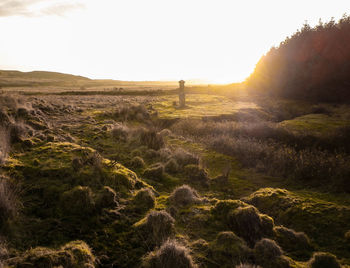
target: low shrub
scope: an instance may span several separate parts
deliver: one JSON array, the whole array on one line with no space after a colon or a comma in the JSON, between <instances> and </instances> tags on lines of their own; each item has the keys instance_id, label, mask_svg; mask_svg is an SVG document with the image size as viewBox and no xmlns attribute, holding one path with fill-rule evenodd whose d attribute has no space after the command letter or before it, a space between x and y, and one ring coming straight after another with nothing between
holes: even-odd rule
<instances>
[{"instance_id":1,"label":"low shrub","mask_svg":"<svg viewBox=\"0 0 350 268\"><path fill-rule=\"evenodd\" d=\"M166 268L164 267L171 268L193 268L198 267L194 263L188 249L180 244L173 240L168 240L157 250L148 254L143 260L141 267L146 268Z\"/></svg>"},{"instance_id":2,"label":"low shrub","mask_svg":"<svg viewBox=\"0 0 350 268\"><path fill-rule=\"evenodd\" d=\"M201 200L197 192L189 186L187 185L183 185L178 187L171 193L171 194L169 198L171 203L175 205L176 206L183 206L192 205L198 203L200 203Z\"/></svg>"},{"instance_id":3,"label":"low shrub","mask_svg":"<svg viewBox=\"0 0 350 268\"><path fill-rule=\"evenodd\" d=\"M320 252L316 252L310 260L309 263L309 267L314 268L341 268L341 266L336 258L337 257L330 253Z\"/></svg>"},{"instance_id":4,"label":"low shrub","mask_svg":"<svg viewBox=\"0 0 350 268\"><path fill-rule=\"evenodd\" d=\"M236 268L261 268L261 267L256 265L245 263L244 264L240 264L235 267Z\"/></svg>"}]
</instances>

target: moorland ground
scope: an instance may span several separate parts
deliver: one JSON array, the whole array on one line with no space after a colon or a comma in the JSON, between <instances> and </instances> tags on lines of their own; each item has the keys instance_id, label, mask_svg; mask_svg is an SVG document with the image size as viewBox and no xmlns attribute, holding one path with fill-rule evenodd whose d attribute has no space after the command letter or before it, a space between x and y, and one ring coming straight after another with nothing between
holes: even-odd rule
<instances>
[{"instance_id":1,"label":"moorland ground","mask_svg":"<svg viewBox=\"0 0 350 268\"><path fill-rule=\"evenodd\" d=\"M206 89L200 94L187 94L187 107L181 109L176 106L177 94L138 95L102 94L73 92L66 94L45 92L39 95L27 94L21 95L1 94L0 99L1 196L0 205L1 259L5 266L16 267L164 267L234 267L244 263L266 267L337 267L350 265L350 207L348 178L350 173L349 138L350 106L343 104L313 103L266 97L214 95Z\"/></svg>"}]
</instances>

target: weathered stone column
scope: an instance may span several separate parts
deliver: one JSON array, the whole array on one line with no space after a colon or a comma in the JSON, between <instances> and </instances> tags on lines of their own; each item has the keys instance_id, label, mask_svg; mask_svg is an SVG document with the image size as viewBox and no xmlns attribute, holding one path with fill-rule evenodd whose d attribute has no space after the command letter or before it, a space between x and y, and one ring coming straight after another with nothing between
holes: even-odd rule
<instances>
[{"instance_id":1,"label":"weathered stone column","mask_svg":"<svg viewBox=\"0 0 350 268\"><path fill-rule=\"evenodd\" d=\"M184 87L185 82L184 80L180 80L179 83L179 107L184 108L185 106L185 90L184 92L185 87L185 85Z\"/></svg>"}]
</instances>

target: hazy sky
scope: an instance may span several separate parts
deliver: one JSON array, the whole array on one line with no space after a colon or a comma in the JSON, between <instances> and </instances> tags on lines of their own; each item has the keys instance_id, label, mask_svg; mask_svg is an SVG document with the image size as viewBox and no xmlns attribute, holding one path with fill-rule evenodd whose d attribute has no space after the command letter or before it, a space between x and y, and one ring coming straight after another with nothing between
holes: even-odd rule
<instances>
[{"instance_id":1,"label":"hazy sky","mask_svg":"<svg viewBox=\"0 0 350 268\"><path fill-rule=\"evenodd\" d=\"M94 78L110 78L124 80L206 79L212 82L234 82L244 80L253 70L259 58L273 46L278 44L302 26L306 19L312 25L316 24L321 17L326 22L332 17L338 19L345 13L350 13L350 0L295 0L291 1L271 0L114 0L0 0L0 69L15 69L24 71L41 70L56 71L82 75Z\"/></svg>"}]
</instances>

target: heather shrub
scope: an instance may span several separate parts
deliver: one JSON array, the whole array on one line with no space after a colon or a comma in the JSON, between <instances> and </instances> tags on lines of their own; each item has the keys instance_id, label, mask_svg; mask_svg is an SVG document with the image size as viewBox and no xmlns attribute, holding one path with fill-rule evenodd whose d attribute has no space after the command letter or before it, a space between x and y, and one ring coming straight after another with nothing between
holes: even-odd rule
<instances>
[{"instance_id":1,"label":"heather shrub","mask_svg":"<svg viewBox=\"0 0 350 268\"><path fill-rule=\"evenodd\" d=\"M330 253L320 252L316 252L310 260L309 263L309 267L314 268L340 268L341 266L336 258L337 257Z\"/></svg>"},{"instance_id":2,"label":"heather shrub","mask_svg":"<svg viewBox=\"0 0 350 268\"><path fill-rule=\"evenodd\" d=\"M145 242L150 246L159 246L170 237L174 236L175 230L174 225L175 221L170 214L163 210L164 211L152 211L148 213L146 217L138 227L141 230L144 237L141 239L145 239Z\"/></svg>"},{"instance_id":3,"label":"heather shrub","mask_svg":"<svg viewBox=\"0 0 350 268\"><path fill-rule=\"evenodd\" d=\"M198 267L194 263L188 249L180 244L173 240L168 240L157 250L150 253L144 257L141 267L146 268L166 268L164 267L171 268L191 268Z\"/></svg>"},{"instance_id":4,"label":"heather shrub","mask_svg":"<svg viewBox=\"0 0 350 268\"><path fill-rule=\"evenodd\" d=\"M197 192L189 186L187 185L183 185L178 187L171 193L171 194L169 198L171 203L175 205L176 206L183 206L192 205L200 202L201 201L199 196Z\"/></svg>"}]
</instances>

